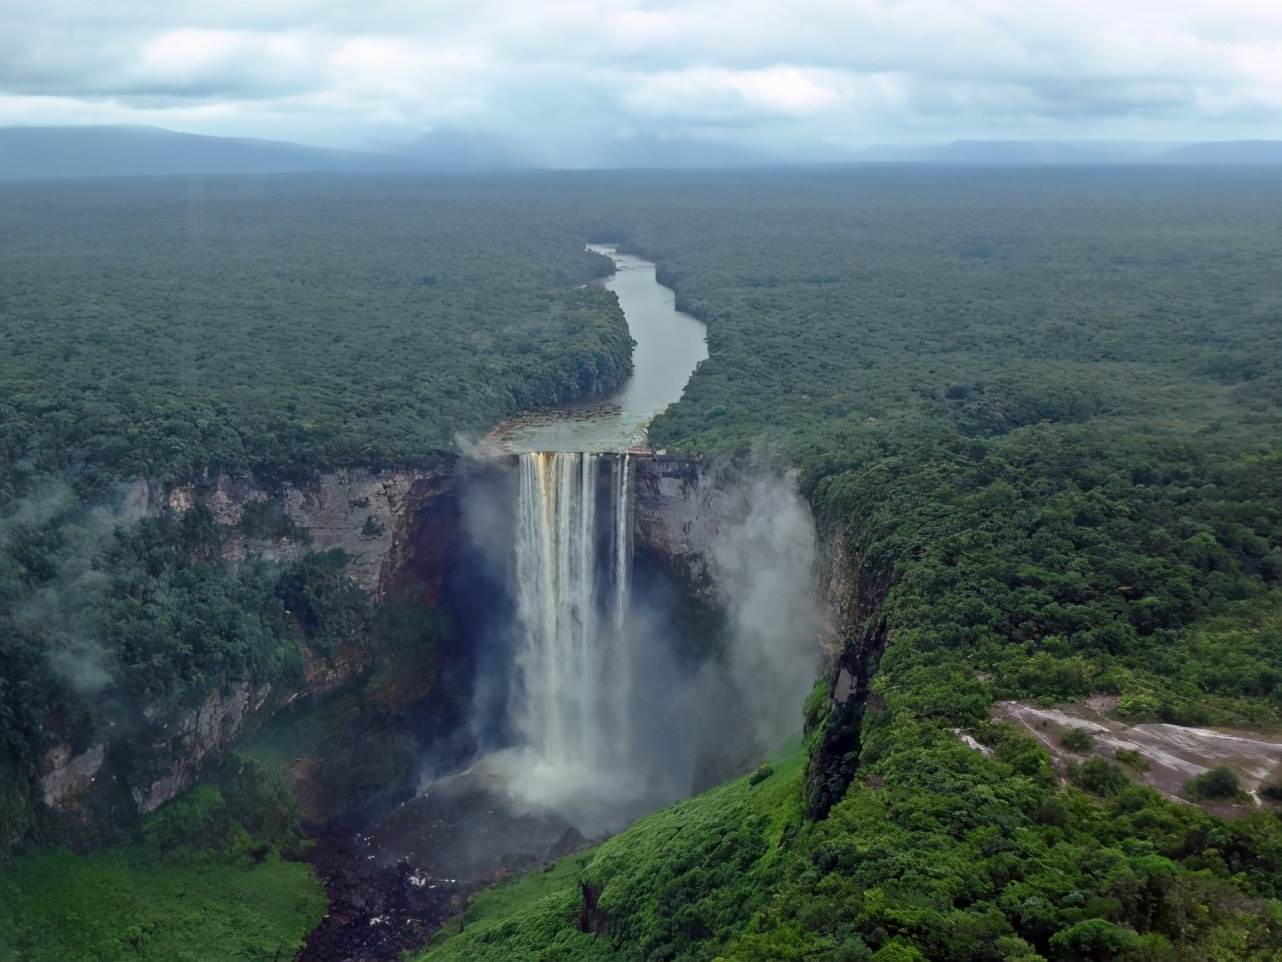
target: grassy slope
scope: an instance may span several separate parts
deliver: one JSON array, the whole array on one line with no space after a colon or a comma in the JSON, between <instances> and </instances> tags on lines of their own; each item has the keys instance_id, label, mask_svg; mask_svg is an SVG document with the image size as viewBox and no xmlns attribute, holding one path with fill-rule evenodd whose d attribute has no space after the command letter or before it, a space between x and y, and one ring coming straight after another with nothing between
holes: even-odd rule
<instances>
[{"instance_id":1,"label":"grassy slope","mask_svg":"<svg viewBox=\"0 0 1282 962\"><path fill-rule=\"evenodd\" d=\"M0 962L72 962L76 960L140 960L200 962L230 959L269 962L292 957L324 913L324 889L308 865L295 860L304 850L295 810L277 773L244 758L219 772L219 785L202 785L152 812L119 845L84 856L62 851L33 852L7 861L0 879Z\"/></svg>"},{"instance_id":2,"label":"grassy slope","mask_svg":"<svg viewBox=\"0 0 1282 962\"><path fill-rule=\"evenodd\" d=\"M0 884L0 959L27 962L75 962L81 960L150 960L157 962L213 962L217 960L273 960L293 958L306 934L324 915L324 891L307 864L283 861L274 853L258 864L248 855L236 857L208 852L180 852L162 856L143 848L107 850L83 857L60 851L23 858L6 865Z\"/></svg>"}]
</instances>

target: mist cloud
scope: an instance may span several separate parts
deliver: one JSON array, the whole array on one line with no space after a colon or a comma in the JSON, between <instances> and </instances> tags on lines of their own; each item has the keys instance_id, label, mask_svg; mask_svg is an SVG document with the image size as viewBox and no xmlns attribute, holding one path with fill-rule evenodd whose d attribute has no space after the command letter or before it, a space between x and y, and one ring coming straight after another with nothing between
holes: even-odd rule
<instances>
[{"instance_id":1,"label":"mist cloud","mask_svg":"<svg viewBox=\"0 0 1282 962\"><path fill-rule=\"evenodd\" d=\"M741 522L720 528L711 546L712 570L718 594L729 619L731 639L726 656L729 675L743 703L739 716L752 727L758 749L774 749L788 736L801 733L801 705L819 672L819 637L823 624L823 610L816 598L812 583L816 551L814 525L809 512L792 483L783 478L759 478L746 483L747 515Z\"/></svg>"},{"instance_id":2,"label":"mist cloud","mask_svg":"<svg viewBox=\"0 0 1282 962\"><path fill-rule=\"evenodd\" d=\"M498 140L531 163L584 167L620 156L620 145L702 142L771 158L825 158L878 142L1014 137L1190 140L1276 136L1282 113L1282 7L1258 0L1128 3L997 0L695 0L674 3L486 0L467 5L301 0L270 4L114 3L108 9L86 0L54 0L0 8L0 123L146 123L203 133L282 138L347 147L391 148L443 129Z\"/></svg>"},{"instance_id":3,"label":"mist cloud","mask_svg":"<svg viewBox=\"0 0 1282 962\"><path fill-rule=\"evenodd\" d=\"M44 529L50 544L56 546L46 557L54 569L53 576L12 601L11 619L15 626L42 636L47 643L46 656L52 669L74 689L86 694L100 691L111 683L111 660L102 643L98 616L109 594L110 578L97 564L102 551L122 528L136 523L144 511L135 485L121 485L104 503L89 507L81 503L67 485L49 481L29 496L13 503L0 522L0 547L8 547L11 541L29 531Z\"/></svg>"}]
</instances>

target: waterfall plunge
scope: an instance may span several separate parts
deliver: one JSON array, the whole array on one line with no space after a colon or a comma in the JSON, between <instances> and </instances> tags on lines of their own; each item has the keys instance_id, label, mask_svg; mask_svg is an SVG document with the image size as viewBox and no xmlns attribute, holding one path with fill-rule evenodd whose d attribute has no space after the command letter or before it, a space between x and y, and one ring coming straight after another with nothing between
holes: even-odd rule
<instances>
[{"instance_id":1,"label":"waterfall plunge","mask_svg":"<svg viewBox=\"0 0 1282 962\"><path fill-rule=\"evenodd\" d=\"M628 455L542 452L520 455L515 554L516 567L518 700L513 715L533 769L527 780L537 783L534 794L548 801L593 786L613 794L634 791L629 744L629 711L633 698L627 630L632 551ZM610 505L598 505L602 465L610 467Z\"/></svg>"}]
</instances>

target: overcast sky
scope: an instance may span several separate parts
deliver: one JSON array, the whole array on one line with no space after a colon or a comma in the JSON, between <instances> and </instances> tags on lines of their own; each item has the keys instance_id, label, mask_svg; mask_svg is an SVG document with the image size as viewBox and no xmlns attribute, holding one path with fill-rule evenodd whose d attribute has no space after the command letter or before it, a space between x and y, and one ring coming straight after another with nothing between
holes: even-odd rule
<instances>
[{"instance_id":1,"label":"overcast sky","mask_svg":"<svg viewBox=\"0 0 1282 962\"><path fill-rule=\"evenodd\" d=\"M696 140L793 158L829 158L870 144L942 142L957 138L1143 140L1282 138L1282 0L671 0L332 0L0 0L0 124L143 123L196 132L288 139L331 146L387 148L437 130L501 136L545 163L592 163L595 154L628 141Z\"/></svg>"}]
</instances>

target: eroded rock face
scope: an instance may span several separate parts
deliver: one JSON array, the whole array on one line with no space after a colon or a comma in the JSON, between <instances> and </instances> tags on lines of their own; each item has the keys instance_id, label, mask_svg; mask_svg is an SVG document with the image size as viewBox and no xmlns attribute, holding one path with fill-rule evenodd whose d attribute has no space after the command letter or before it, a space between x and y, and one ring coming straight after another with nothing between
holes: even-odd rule
<instances>
[{"instance_id":1,"label":"eroded rock face","mask_svg":"<svg viewBox=\"0 0 1282 962\"><path fill-rule=\"evenodd\" d=\"M700 601L709 606L718 605L712 559L708 550L719 527L730 519L746 517L749 507L741 491L711 462L697 457L656 455L633 456L634 492L634 542L637 550L653 555Z\"/></svg>"},{"instance_id":2,"label":"eroded rock face","mask_svg":"<svg viewBox=\"0 0 1282 962\"><path fill-rule=\"evenodd\" d=\"M106 746L102 743L95 744L85 751L75 755L71 744L61 742L46 754L42 768L45 772L40 779L41 798L45 805L55 808L63 807L71 799L90 787L101 769L106 755Z\"/></svg>"},{"instance_id":3,"label":"eroded rock face","mask_svg":"<svg viewBox=\"0 0 1282 962\"><path fill-rule=\"evenodd\" d=\"M193 785L198 780L202 766L208 756L225 751L245 729L252 715L262 710L271 695L271 687L268 683L253 689L248 681L238 681L210 693L197 707L182 712L175 721L161 725L161 736L149 747L156 758L169 764L149 784L130 787L139 814L149 813Z\"/></svg>"},{"instance_id":4,"label":"eroded rock face","mask_svg":"<svg viewBox=\"0 0 1282 962\"><path fill-rule=\"evenodd\" d=\"M254 556L286 563L313 551L341 550L349 557L348 570L354 581L381 598L409 575L426 590L421 595L428 604L436 599L453 536L454 461L443 458L416 468L382 471L351 469L329 473L308 484L285 484L274 490L251 479L225 476L165 490L141 480L129 487L125 504L130 516L138 518L167 511L182 512L202 503L227 531L221 554L232 562ZM226 679L197 703L174 711L141 705L137 725L113 738L105 732L86 749L62 742L45 754L39 785L40 799L77 835L94 832L94 798L127 799L139 815L152 811L197 783L208 763L224 756L239 739L296 699L334 689L367 670L370 654L355 644L325 660L305 655L304 682L295 690L273 690L269 684L254 686L248 679Z\"/></svg>"},{"instance_id":5,"label":"eroded rock face","mask_svg":"<svg viewBox=\"0 0 1282 962\"><path fill-rule=\"evenodd\" d=\"M341 550L349 557L348 570L353 579L370 591L382 594L411 551L411 540L418 512L434 499L453 494L454 460L442 458L426 467L375 472L365 469L345 469L322 475L313 484L283 484L279 490L271 490L249 478L237 478L221 475L208 484L179 486L153 501L153 506L182 512L201 502L211 510L216 523L234 529L222 552L235 561L253 554L277 561L292 561L311 551ZM278 510L289 525L287 534L258 533L246 520L247 512L269 514L268 508Z\"/></svg>"},{"instance_id":6,"label":"eroded rock face","mask_svg":"<svg viewBox=\"0 0 1282 962\"><path fill-rule=\"evenodd\" d=\"M660 455L633 455L635 525L634 536L637 549L654 557L706 606L723 607L726 599L720 596L718 562L713 549L720 541L718 535L728 527L742 524L752 511L752 490L742 475L729 466L700 456ZM840 531L818 537L814 576L818 599L825 613L820 640L826 662L835 662L859 619L856 611L860 598Z\"/></svg>"}]
</instances>

